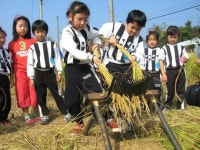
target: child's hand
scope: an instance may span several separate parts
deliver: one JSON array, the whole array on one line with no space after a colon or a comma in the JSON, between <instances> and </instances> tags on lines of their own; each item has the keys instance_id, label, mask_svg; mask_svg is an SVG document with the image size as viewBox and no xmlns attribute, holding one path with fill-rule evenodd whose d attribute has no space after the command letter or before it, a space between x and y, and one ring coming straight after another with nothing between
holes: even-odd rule
<instances>
[{"instance_id":1,"label":"child's hand","mask_svg":"<svg viewBox=\"0 0 200 150\"><path fill-rule=\"evenodd\" d=\"M109 40L109 44L113 45L111 46L116 46L117 45L117 41L115 37L114 36L110 36Z\"/></svg>"},{"instance_id":2,"label":"child's hand","mask_svg":"<svg viewBox=\"0 0 200 150\"><path fill-rule=\"evenodd\" d=\"M91 48L91 50L92 52L97 49L99 49L99 48L98 44L94 44Z\"/></svg>"},{"instance_id":3,"label":"child's hand","mask_svg":"<svg viewBox=\"0 0 200 150\"><path fill-rule=\"evenodd\" d=\"M14 79L13 75L11 75L10 78L10 87L12 88L13 87L15 82Z\"/></svg>"},{"instance_id":4,"label":"child's hand","mask_svg":"<svg viewBox=\"0 0 200 150\"><path fill-rule=\"evenodd\" d=\"M197 59L196 62L197 65L200 65L200 59Z\"/></svg>"},{"instance_id":5,"label":"child's hand","mask_svg":"<svg viewBox=\"0 0 200 150\"><path fill-rule=\"evenodd\" d=\"M136 56L133 56L129 58L129 59L131 63L135 62L136 58Z\"/></svg>"},{"instance_id":6,"label":"child's hand","mask_svg":"<svg viewBox=\"0 0 200 150\"><path fill-rule=\"evenodd\" d=\"M164 74L161 74L161 78L163 82L167 82L167 77L166 73L162 73Z\"/></svg>"},{"instance_id":7,"label":"child's hand","mask_svg":"<svg viewBox=\"0 0 200 150\"><path fill-rule=\"evenodd\" d=\"M94 63L98 65L100 62L101 64L101 60L96 56L92 56L94 57L92 58Z\"/></svg>"},{"instance_id":8,"label":"child's hand","mask_svg":"<svg viewBox=\"0 0 200 150\"><path fill-rule=\"evenodd\" d=\"M32 79L30 79L30 85L33 89L34 87L34 80Z\"/></svg>"},{"instance_id":9,"label":"child's hand","mask_svg":"<svg viewBox=\"0 0 200 150\"><path fill-rule=\"evenodd\" d=\"M61 81L61 74L57 74L57 78L56 76L57 82L59 82Z\"/></svg>"},{"instance_id":10,"label":"child's hand","mask_svg":"<svg viewBox=\"0 0 200 150\"><path fill-rule=\"evenodd\" d=\"M180 62L185 63L189 60L188 59L184 57L180 57L179 60Z\"/></svg>"}]
</instances>

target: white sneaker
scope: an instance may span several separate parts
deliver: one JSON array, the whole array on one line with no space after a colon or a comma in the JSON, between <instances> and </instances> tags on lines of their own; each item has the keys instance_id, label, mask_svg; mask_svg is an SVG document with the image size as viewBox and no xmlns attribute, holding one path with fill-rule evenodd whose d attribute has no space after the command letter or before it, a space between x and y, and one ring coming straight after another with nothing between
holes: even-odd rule
<instances>
[{"instance_id":1,"label":"white sneaker","mask_svg":"<svg viewBox=\"0 0 200 150\"><path fill-rule=\"evenodd\" d=\"M43 116L41 119L41 123L40 121L41 125L45 125L49 123L49 117L47 116Z\"/></svg>"},{"instance_id":2,"label":"white sneaker","mask_svg":"<svg viewBox=\"0 0 200 150\"><path fill-rule=\"evenodd\" d=\"M64 120L69 121L73 120L72 119L72 115L69 113L67 113L64 118Z\"/></svg>"}]
</instances>

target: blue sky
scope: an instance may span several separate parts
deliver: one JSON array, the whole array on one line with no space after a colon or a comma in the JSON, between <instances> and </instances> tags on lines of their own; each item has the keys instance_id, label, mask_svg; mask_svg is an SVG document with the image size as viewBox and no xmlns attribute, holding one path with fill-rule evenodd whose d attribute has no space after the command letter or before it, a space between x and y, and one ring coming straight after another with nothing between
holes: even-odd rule
<instances>
[{"instance_id":1,"label":"blue sky","mask_svg":"<svg viewBox=\"0 0 200 150\"><path fill-rule=\"evenodd\" d=\"M184 26L189 19L192 23L192 26L200 25L200 0L138 0L113 0L114 8L114 20L117 21L125 22L128 12L133 9L137 9L141 10L146 13L147 17L147 22L146 27L142 29L141 34L144 38L149 28L155 25L162 25L164 22L167 26L171 25ZM0 0L1 12L0 22L0 26L8 33L7 40L5 47L7 47L7 43L12 39L12 22L16 15L24 15L29 18L31 23L36 20L40 18L40 11L39 4L40 0ZM74 0L43 0L43 20L47 22L49 26L49 32L47 36L52 38L55 41L57 41L57 36L56 21L57 15L59 19L59 37L60 37L62 29L69 23L65 15L67 9L70 4ZM90 9L91 13L89 20L89 25L99 28L104 23L110 21L109 8L109 0L82 0L82 2L86 3ZM162 15L164 17L158 17Z\"/></svg>"}]
</instances>

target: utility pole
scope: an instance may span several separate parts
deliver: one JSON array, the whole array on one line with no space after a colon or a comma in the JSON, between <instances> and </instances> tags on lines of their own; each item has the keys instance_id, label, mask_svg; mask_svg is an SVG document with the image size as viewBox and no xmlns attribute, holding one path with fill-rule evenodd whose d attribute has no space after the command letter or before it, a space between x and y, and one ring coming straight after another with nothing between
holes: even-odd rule
<instances>
[{"instance_id":1,"label":"utility pole","mask_svg":"<svg viewBox=\"0 0 200 150\"><path fill-rule=\"evenodd\" d=\"M110 22L114 22L114 17L113 4L113 0L109 0L109 10L110 18Z\"/></svg>"},{"instance_id":2,"label":"utility pole","mask_svg":"<svg viewBox=\"0 0 200 150\"><path fill-rule=\"evenodd\" d=\"M57 31L56 29L57 35L56 33L57 37L57 47L59 47L59 19L57 15L56 22L56 27Z\"/></svg>"},{"instance_id":3,"label":"utility pole","mask_svg":"<svg viewBox=\"0 0 200 150\"><path fill-rule=\"evenodd\" d=\"M40 0L40 6L39 4L40 8L40 19L43 20L43 12L42 8L43 2L42 1L44 0Z\"/></svg>"}]
</instances>

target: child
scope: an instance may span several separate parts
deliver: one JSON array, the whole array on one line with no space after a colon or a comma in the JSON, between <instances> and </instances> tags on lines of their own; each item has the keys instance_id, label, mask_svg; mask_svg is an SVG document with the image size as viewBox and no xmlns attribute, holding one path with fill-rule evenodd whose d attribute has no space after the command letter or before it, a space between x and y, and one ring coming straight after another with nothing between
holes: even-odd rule
<instances>
[{"instance_id":1,"label":"child","mask_svg":"<svg viewBox=\"0 0 200 150\"><path fill-rule=\"evenodd\" d=\"M48 32L48 27L47 23L41 20L36 20L32 25L32 32L36 38L37 42L34 44L30 46L28 54L27 67L28 72L27 73L31 81L31 86L33 87L35 86L38 103L41 108L41 109L43 116L41 120L41 124L44 125L49 123L49 110L46 105L46 101L47 89L48 87L50 91L51 92L58 107L61 112L62 113L66 115L67 114L67 110L63 99L59 94L57 81L61 81L62 67L60 56L56 48L56 44L52 41L46 41L46 36ZM56 77L56 75L54 71L54 67L56 68L58 73Z\"/></svg>"},{"instance_id":2,"label":"child","mask_svg":"<svg viewBox=\"0 0 200 150\"><path fill-rule=\"evenodd\" d=\"M11 82L10 82L9 77L10 74L11 76L11 54L7 49L3 47L6 41L6 37L7 35L5 31L0 27L0 92L1 90L0 99L0 125L6 126L10 126L12 125L10 121L8 120L8 116L11 109L11 102L10 87L10 83L11 83L12 86L12 79Z\"/></svg>"},{"instance_id":3,"label":"child","mask_svg":"<svg viewBox=\"0 0 200 150\"><path fill-rule=\"evenodd\" d=\"M60 44L62 50L64 55L64 62L66 63L65 72L65 90L64 97L68 111L75 117L76 126L72 132L74 134L79 133L84 125L83 120L83 115L81 107L82 99L83 98L81 92L87 93L92 92L102 92L101 86L95 77L95 73L91 71L90 63L98 63L102 62L94 55L88 51L88 44L90 40L95 44L93 48L102 42L100 40L98 37L98 32L95 32L88 24L87 25L90 13L89 9L85 3L78 1L73 1L70 6L66 13L70 24L63 29Z\"/></svg>"},{"instance_id":4,"label":"child","mask_svg":"<svg viewBox=\"0 0 200 150\"><path fill-rule=\"evenodd\" d=\"M180 31L178 27L176 26L169 26L166 33L168 43L163 46L166 56L166 64L165 69L166 67L166 73L168 81L166 85L167 85L167 98L165 102L165 110L171 109L173 105L173 100L175 96L176 93L178 97L178 99L176 103L176 109L184 109L186 105L185 96L186 74L185 76L184 63L186 63L188 61L189 57L184 46L180 45L177 44L178 41L180 36ZM181 105L182 103L182 107Z\"/></svg>"},{"instance_id":5,"label":"child","mask_svg":"<svg viewBox=\"0 0 200 150\"><path fill-rule=\"evenodd\" d=\"M29 108L32 107L34 111L34 116L36 119L39 115L38 114L38 109L37 105L35 89L34 88L30 86L30 80L27 76L27 60L28 50L30 46L31 45L37 41L33 38L31 38L30 22L29 21L27 17L23 16L18 16L14 19L13 24L13 40L8 44L8 48L12 54L13 66L15 77L15 86L17 102L18 107L22 109L24 115L25 121L26 124L30 124L35 123L33 122L38 120L32 119L29 113Z\"/></svg>"},{"instance_id":6,"label":"child","mask_svg":"<svg viewBox=\"0 0 200 150\"><path fill-rule=\"evenodd\" d=\"M109 39L109 45L103 48L106 52L105 57L106 58L104 62L109 71L110 71L115 78L121 78L122 76L127 70L130 66L132 62L136 61L142 65L144 52L144 44L143 39L140 35L140 33L141 29L145 26L146 22L146 17L145 13L139 10L131 10L128 14L125 25L119 22L111 23L105 23L99 30L99 34L104 36L104 37ZM120 131L118 126L115 120L110 118L107 122L108 125L112 130L114 132ZM128 58L124 55L122 53L116 46L117 42L118 43L123 46L128 50L132 57Z\"/></svg>"},{"instance_id":7,"label":"child","mask_svg":"<svg viewBox=\"0 0 200 150\"><path fill-rule=\"evenodd\" d=\"M162 109L162 104L160 100L161 96L161 83L160 79L164 82L168 81L167 80L167 77L165 71L164 65L165 55L163 49L161 49L157 46L159 41L159 34L155 31L149 31L148 35L146 36L147 48L146 47L144 53L145 59L144 57L145 62L145 66L144 70L151 74L153 77L153 79L148 88L148 90L156 90L158 91L158 95L156 98L158 99L158 103L161 107ZM161 79L160 77L161 74Z\"/></svg>"}]
</instances>

